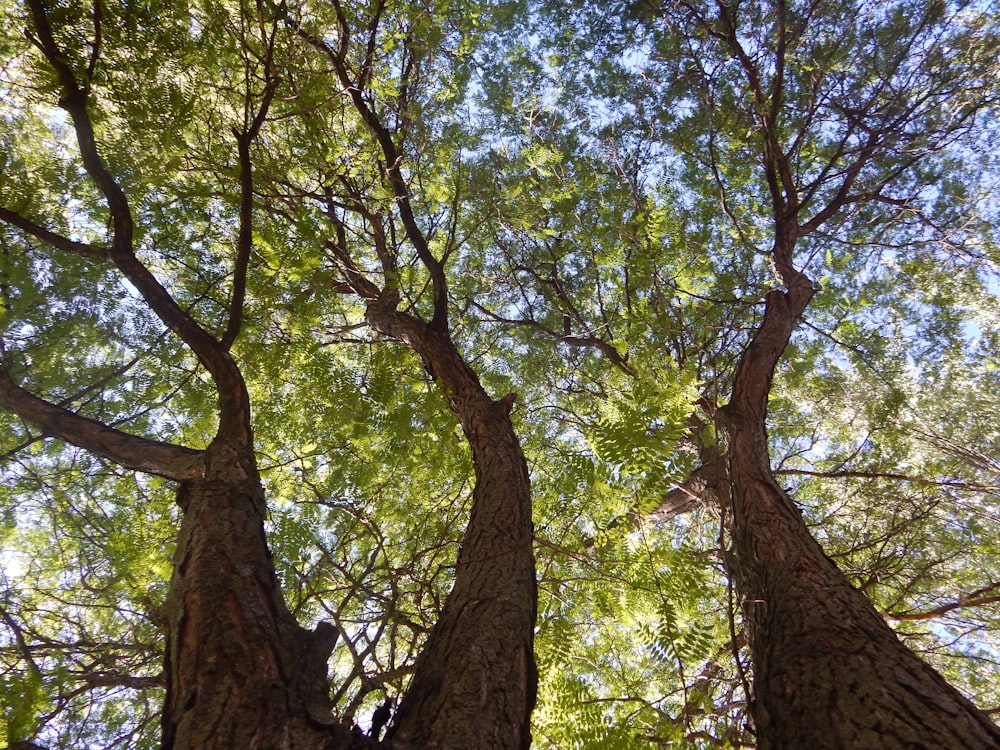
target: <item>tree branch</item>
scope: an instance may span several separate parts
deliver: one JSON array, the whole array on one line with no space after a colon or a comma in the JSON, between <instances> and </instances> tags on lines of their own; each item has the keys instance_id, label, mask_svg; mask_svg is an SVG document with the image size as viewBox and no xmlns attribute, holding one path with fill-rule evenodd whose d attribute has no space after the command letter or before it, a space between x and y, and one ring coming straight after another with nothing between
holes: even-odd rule
<instances>
[{"instance_id":1,"label":"tree branch","mask_svg":"<svg viewBox=\"0 0 1000 750\"><path fill-rule=\"evenodd\" d=\"M704 505L718 506L718 474L716 464L702 464L695 468L684 481L676 485L664 495L660 505L646 516L650 521L665 521Z\"/></svg>"},{"instance_id":2,"label":"tree branch","mask_svg":"<svg viewBox=\"0 0 1000 750\"><path fill-rule=\"evenodd\" d=\"M28 0L37 38L31 37L54 71L62 89L59 105L71 116L85 170L106 199L111 217L113 238L110 256L120 271L138 290L152 311L188 345L212 376L218 389L220 421L219 432L247 445L252 442L249 401L240 371L224 347L189 314L183 309L135 254L133 244L133 221L128 201L121 187L105 166L97 145L93 124L88 111L89 88L79 85L64 52L55 41L43 0Z\"/></svg>"},{"instance_id":3,"label":"tree branch","mask_svg":"<svg viewBox=\"0 0 1000 750\"><path fill-rule=\"evenodd\" d=\"M135 690L145 690L155 688L163 688L166 684L165 675L145 676L135 676L112 671L107 672L94 672L81 675L77 678L84 684L84 690L90 690L101 687L122 687Z\"/></svg>"},{"instance_id":4,"label":"tree branch","mask_svg":"<svg viewBox=\"0 0 1000 750\"><path fill-rule=\"evenodd\" d=\"M17 385L5 368L0 368L0 405L49 436L60 439L106 458L126 468L151 473L176 481L199 478L203 474L202 451L131 435L109 427L101 422L80 415L39 398Z\"/></svg>"},{"instance_id":5,"label":"tree branch","mask_svg":"<svg viewBox=\"0 0 1000 750\"><path fill-rule=\"evenodd\" d=\"M799 469L780 469L773 472L775 476L781 475L804 476L833 479L843 478L882 479L906 482L923 486L930 486L945 487L972 491L993 492L1000 492L1000 487L956 480L935 480L913 475L909 475L887 472L856 470L844 470L824 472Z\"/></svg>"},{"instance_id":6,"label":"tree branch","mask_svg":"<svg viewBox=\"0 0 1000 750\"><path fill-rule=\"evenodd\" d=\"M722 37L742 68L753 97L764 138L763 164L775 218L779 220L794 216L798 208L798 191L787 157L782 148L777 129L777 119L781 106L782 92L776 89L769 96L765 89L759 69L741 43L735 17L735 6L722 0L715 0L725 32ZM779 31L779 59L774 62L779 73L774 84L778 85L783 77L784 33L783 24L785 20L783 10L779 15L777 23L782 25Z\"/></svg>"},{"instance_id":7,"label":"tree branch","mask_svg":"<svg viewBox=\"0 0 1000 750\"><path fill-rule=\"evenodd\" d=\"M590 336L584 337L572 335L554 330L532 319L511 319L500 316L473 300L472 305L493 320L508 326L522 326L531 328L556 341L574 347L596 349L606 356L612 363L626 374L633 378L636 374L628 364L625 358L613 345L598 337Z\"/></svg>"},{"instance_id":8,"label":"tree branch","mask_svg":"<svg viewBox=\"0 0 1000 750\"><path fill-rule=\"evenodd\" d=\"M111 252L106 248L96 247L90 244L72 240L37 224L15 211L0 207L0 219L22 230L54 248L77 255L104 261L111 261Z\"/></svg>"},{"instance_id":9,"label":"tree branch","mask_svg":"<svg viewBox=\"0 0 1000 750\"><path fill-rule=\"evenodd\" d=\"M249 122L244 124L243 132L235 131L238 149L240 195L237 252L234 270L233 285L228 324L220 340L221 345L226 351L231 348L241 329L245 304L247 276L253 241L253 203L254 199L253 170L250 148L261 130L280 81L274 68L273 57L276 34L266 35L261 17L261 34L266 45L266 53L262 64L266 81L258 110ZM251 106L249 84L246 95L248 111Z\"/></svg>"},{"instance_id":10,"label":"tree branch","mask_svg":"<svg viewBox=\"0 0 1000 750\"><path fill-rule=\"evenodd\" d=\"M913 613L882 613L885 619L900 621L920 621L940 618L957 609L972 607L977 607L1000 602L1000 595L984 596L991 592L1000 590L1000 583L994 582L988 585L960 598L956 601L950 602L925 612Z\"/></svg>"},{"instance_id":11,"label":"tree branch","mask_svg":"<svg viewBox=\"0 0 1000 750\"><path fill-rule=\"evenodd\" d=\"M382 154L383 164L407 238L430 276L433 296L433 315L429 325L444 332L448 327L448 287L443 263L431 253L427 239L418 224L411 203L410 189L402 172L403 157L387 128L365 98L364 82L366 78L366 71L362 70L357 80L353 79L346 63L346 54L349 37L349 24L338 1L335 5L341 30L341 46L336 52L322 39L294 24L294 30L300 37L330 60L340 82L366 127L373 137ZM374 29L370 28L369 35L374 34Z\"/></svg>"}]
</instances>

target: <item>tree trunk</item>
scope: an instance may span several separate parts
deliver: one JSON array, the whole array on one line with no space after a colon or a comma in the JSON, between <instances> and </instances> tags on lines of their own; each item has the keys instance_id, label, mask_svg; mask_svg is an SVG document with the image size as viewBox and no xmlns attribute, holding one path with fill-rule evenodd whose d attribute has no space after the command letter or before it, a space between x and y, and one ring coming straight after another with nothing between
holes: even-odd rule
<instances>
[{"instance_id":1,"label":"tree trunk","mask_svg":"<svg viewBox=\"0 0 1000 750\"><path fill-rule=\"evenodd\" d=\"M864 595L852 586L809 533L791 498L779 487L771 471L765 424L767 399L774 370L797 319L813 294L806 277L797 275L787 290L769 293L764 322L739 363L731 403L719 410L718 419L728 435L729 524L734 546L727 562L742 599L754 670L754 696L752 706L760 750L776 748L842 749L949 748L959 750L1000 748L1000 728L900 642Z\"/></svg>"},{"instance_id":2,"label":"tree trunk","mask_svg":"<svg viewBox=\"0 0 1000 750\"><path fill-rule=\"evenodd\" d=\"M415 674L387 740L394 750L408 749L527 748L530 744L530 715L534 705L537 679L533 653L533 633L536 611L535 578L527 469L503 406L484 396L471 419L477 426L473 439L477 480L471 516L457 563L455 584L416 666Z\"/></svg>"},{"instance_id":3,"label":"tree trunk","mask_svg":"<svg viewBox=\"0 0 1000 750\"><path fill-rule=\"evenodd\" d=\"M529 748L530 742L530 716L534 706L537 683L533 644L537 600L528 469L509 416L514 394L498 402L490 399L445 332L398 313L370 310L369 319L377 328L409 344L419 352L459 418L471 446L476 478L471 514L457 562L454 586L415 666L415 674L386 736L386 744L394 750L468 750L475 747L493 750Z\"/></svg>"},{"instance_id":4,"label":"tree trunk","mask_svg":"<svg viewBox=\"0 0 1000 750\"><path fill-rule=\"evenodd\" d=\"M206 478L182 482L177 496L184 513L174 559L174 570L166 610L168 624L166 661L167 695L162 720L163 750L251 750L317 750L346 733L333 725L326 679L326 662L336 638L332 627L325 624L312 633L299 627L283 602L264 534L265 499L251 454L218 441L207 451Z\"/></svg>"}]
</instances>

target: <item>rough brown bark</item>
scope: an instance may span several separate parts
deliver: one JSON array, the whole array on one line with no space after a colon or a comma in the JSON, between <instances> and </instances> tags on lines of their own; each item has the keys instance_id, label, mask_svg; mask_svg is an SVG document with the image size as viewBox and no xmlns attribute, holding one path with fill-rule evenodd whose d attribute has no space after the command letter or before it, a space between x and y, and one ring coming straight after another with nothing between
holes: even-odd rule
<instances>
[{"instance_id":1,"label":"rough brown bark","mask_svg":"<svg viewBox=\"0 0 1000 750\"><path fill-rule=\"evenodd\" d=\"M456 566L455 584L416 664L414 677L385 738L392 750L466 749L470 748L517 749L530 746L530 715L534 706L537 677L532 649L536 609L536 587L528 468L509 417L513 397L494 401L488 396L443 330L396 312L369 308L369 321L377 328L417 349L454 409L470 442L476 477L471 515Z\"/></svg>"},{"instance_id":2,"label":"rough brown bark","mask_svg":"<svg viewBox=\"0 0 1000 750\"><path fill-rule=\"evenodd\" d=\"M725 456L729 489L729 525L734 545L727 561L742 599L754 670L754 698L752 706L760 750L775 748L845 749L950 748L968 750L1000 747L1000 730L983 713L901 643L862 593L854 588L813 539L789 496L780 488L771 471L765 423L767 399L775 366L790 337L796 319L814 294L807 278L787 270L788 290L769 293L764 321L739 363L731 403L719 410L718 419L728 436Z\"/></svg>"},{"instance_id":3,"label":"rough brown bark","mask_svg":"<svg viewBox=\"0 0 1000 750\"><path fill-rule=\"evenodd\" d=\"M530 716L535 698L536 677L533 652L533 632L535 617L535 573L531 542L530 506L526 465L502 406L487 399L476 405L470 420L475 423L476 485L472 512L457 563L455 583L439 619L417 663L413 682L401 705L394 725L387 738L393 748L527 748L530 744Z\"/></svg>"},{"instance_id":4,"label":"rough brown bark","mask_svg":"<svg viewBox=\"0 0 1000 750\"><path fill-rule=\"evenodd\" d=\"M167 696L162 718L163 750L210 749L317 750L340 736L339 748L347 745L345 733L333 724L326 678L326 661L336 640L332 628L323 625L313 632L300 628L284 604L264 535L264 498L251 455L219 440L208 449L205 478L182 482L177 499L184 512L174 560L174 570L167 605Z\"/></svg>"},{"instance_id":5,"label":"rough brown bark","mask_svg":"<svg viewBox=\"0 0 1000 750\"><path fill-rule=\"evenodd\" d=\"M395 749L527 748L530 744L529 724L537 682L533 651L536 595L530 489L527 466L509 418L512 400L493 401L455 348L449 333L449 295L444 259L435 256L414 212L405 170L405 128L391 129L380 117L377 97L367 90L369 70L350 70L351 25L337 7L341 34L335 49L332 43L299 27L298 35L326 57L381 153L385 175L405 237L428 274L434 311L429 321L400 312L396 251L390 250L384 234L377 228L373 237L386 284L380 290L351 258L342 224L337 242L327 245L343 268L349 286L367 302L367 319L372 328L409 346L419 354L458 417L471 447L476 476L471 516L457 561L454 586L415 666L413 679L386 734L386 744ZM374 41L378 13L368 30Z\"/></svg>"},{"instance_id":6,"label":"rough brown bark","mask_svg":"<svg viewBox=\"0 0 1000 750\"><path fill-rule=\"evenodd\" d=\"M83 167L107 204L111 241L106 251L68 240L11 211L0 211L0 218L63 251L110 261L141 295L151 311L182 340L210 374L218 396L218 435L205 452L132 436L38 398L17 386L6 371L0 371L0 403L48 434L66 440L132 469L154 473L180 482L177 500L183 511L165 614L167 643L165 665L167 695L162 717L162 747L166 750L312 750L365 746L365 738L336 726L331 713L325 665L335 641L333 628L321 626L311 633L300 628L284 604L264 535L265 502L253 452L249 398L241 371L229 351L241 329L248 258L251 254L253 191L250 145L263 125L277 79L271 77L254 119L238 137L240 169L240 226L229 320L221 341L178 303L135 253L133 216L125 191L102 158L89 108L91 74L100 44L95 44L89 73L81 79L57 40L66 29L53 29L44 0L26 0L32 23L28 37L48 62L60 88L59 105L67 112L74 128ZM99 7L95 11L95 37L99 39Z\"/></svg>"},{"instance_id":7,"label":"rough brown bark","mask_svg":"<svg viewBox=\"0 0 1000 750\"><path fill-rule=\"evenodd\" d=\"M689 417L687 442L689 447L698 455L698 464L688 475L683 482L676 485L665 494L659 506L646 517L652 521L665 521L703 505L719 508L719 468L721 456L719 447L714 439L706 439L703 434L706 427L712 423L716 409L708 400L703 398L698 403L698 409Z\"/></svg>"}]
</instances>

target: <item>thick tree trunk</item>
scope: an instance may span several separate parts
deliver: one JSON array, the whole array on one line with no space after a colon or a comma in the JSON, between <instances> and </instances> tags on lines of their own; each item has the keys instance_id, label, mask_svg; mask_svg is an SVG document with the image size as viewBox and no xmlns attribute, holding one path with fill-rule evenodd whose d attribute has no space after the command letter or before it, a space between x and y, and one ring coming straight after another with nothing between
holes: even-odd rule
<instances>
[{"instance_id":1,"label":"thick tree trunk","mask_svg":"<svg viewBox=\"0 0 1000 750\"><path fill-rule=\"evenodd\" d=\"M218 440L208 451L205 478L182 482L177 499L184 512L174 560L174 571L166 609L168 623L166 669L168 685L162 723L164 750L251 750L317 750L346 733L333 725L325 665L335 639L332 627L319 627L315 633L300 628L284 604L264 535L265 498L251 456Z\"/></svg>"},{"instance_id":2,"label":"thick tree trunk","mask_svg":"<svg viewBox=\"0 0 1000 750\"><path fill-rule=\"evenodd\" d=\"M765 424L767 399L775 366L796 322L813 293L806 277L796 274L788 291L773 291L768 295L765 319L739 365L731 403L719 411L718 420L729 436L726 455L730 503L728 509L733 546L728 563L742 599L754 669L754 701L752 707L760 749L874 749L913 748L968 750L1000 748L1000 730L984 714L902 644L861 592L854 588L813 539L790 498L775 481L770 466Z\"/></svg>"},{"instance_id":3,"label":"thick tree trunk","mask_svg":"<svg viewBox=\"0 0 1000 750\"><path fill-rule=\"evenodd\" d=\"M394 750L522 749L530 746L530 715L534 706L537 681L533 650L537 598L528 468L509 417L514 394L498 402L490 399L445 332L403 315L370 310L370 321L380 329L416 348L447 397L470 442L476 477L472 511L457 562L454 586L415 667L414 677L386 737L386 744Z\"/></svg>"},{"instance_id":4,"label":"thick tree trunk","mask_svg":"<svg viewBox=\"0 0 1000 750\"><path fill-rule=\"evenodd\" d=\"M536 596L527 468L503 406L484 397L469 420L477 426L473 439L477 480L472 512L457 563L455 583L439 619L417 663L412 685L401 704L394 727L387 738L392 749L471 748L527 748L530 744L529 722L535 699L536 677L533 648Z\"/></svg>"}]
</instances>

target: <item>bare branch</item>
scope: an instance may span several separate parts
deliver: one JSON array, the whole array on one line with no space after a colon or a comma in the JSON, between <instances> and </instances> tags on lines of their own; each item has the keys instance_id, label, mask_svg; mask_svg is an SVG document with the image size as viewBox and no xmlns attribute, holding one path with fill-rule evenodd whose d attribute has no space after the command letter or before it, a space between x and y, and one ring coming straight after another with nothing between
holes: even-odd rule
<instances>
[{"instance_id":1,"label":"bare branch","mask_svg":"<svg viewBox=\"0 0 1000 750\"><path fill-rule=\"evenodd\" d=\"M986 596L986 594L1000 590L1000 583L993 582L954 601L945 604L925 612L909 613L882 613L885 619L900 621L917 621L941 618L954 610L971 607L978 607L1000 602L1000 595Z\"/></svg>"},{"instance_id":2,"label":"bare branch","mask_svg":"<svg viewBox=\"0 0 1000 750\"><path fill-rule=\"evenodd\" d=\"M841 478L881 479L907 482L922 486L933 486L951 488L970 491L991 492L1000 492L1000 487L957 480L936 480L918 476L887 472L856 470L844 470L824 472L799 469L780 469L773 472L776 476L780 475L803 476L832 479Z\"/></svg>"},{"instance_id":3,"label":"bare branch","mask_svg":"<svg viewBox=\"0 0 1000 750\"><path fill-rule=\"evenodd\" d=\"M131 435L109 427L101 422L88 418L39 398L17 385L5 368L0 368L0 405L51 437L60 439L104 457L126 468L155 474L172 480L181 481L198 478L203 474L202 451Z\"/></svg>"},{"instance_id":4,"label":"bare branch","mask_svg":"<svg viewBox=\"0 0 1000 750\"><path fill-rule=\"evenodd\" d=\"M104 261L111 261L110 251L106 248L96 247L90 244L72 240L37 224L19 213L5 208L0 207L0 219L22 230L54 248L77 255Z\"/></svg>"},{"instance_id":5,"label":"bare branch","mask_svg":"<svg viewBox=\"0 0 1000 750\"><path fill-rule=\"evenodd\" d=\"M165 675L145 676L135 676L112 671L110 672L97 672L81 675L79 679L84 683L84 689L89 690L100 687L123 687L136 690L141 690L166 687Z\"/></svg>"},{"instance_id":6,"label":"bare branch","mask_svg":"<svg viewBox=\"0 0 1000 750\"><path fill-rule=\"evenodd\" d=\"M613 345L598 337L589 336L585 337L575 336L562 332L556 331L532 319L510 319L499 315L482 306L478 302L472 301L472 305L493 320L504 325L529 327L540 332L550 338L573 347L588 348L596 349L605 355L612 363L626 374L634 378L635 372L629 366L625 358Z\"/></svg>"}]
</instances>

